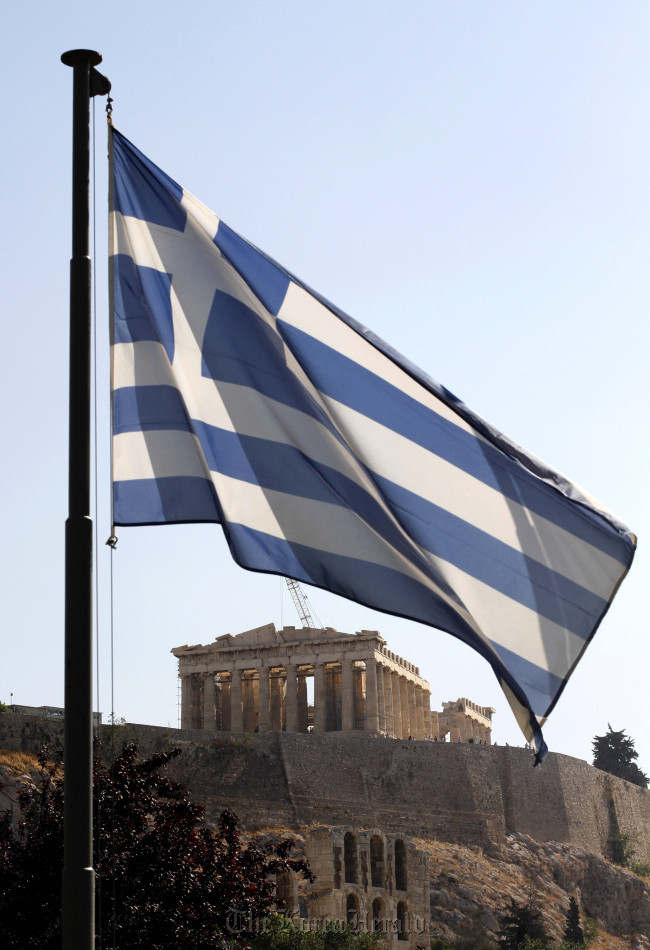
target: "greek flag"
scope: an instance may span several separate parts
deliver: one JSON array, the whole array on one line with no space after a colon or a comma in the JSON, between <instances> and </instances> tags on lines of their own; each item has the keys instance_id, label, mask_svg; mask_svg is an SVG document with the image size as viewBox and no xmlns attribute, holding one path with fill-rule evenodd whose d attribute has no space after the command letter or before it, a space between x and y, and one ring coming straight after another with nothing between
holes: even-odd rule
<instances>
[{"instance_id":1,"label":"greek flag","mask_svg":"<svg viewBox=\"0 0 650 950\"><path fill-rule=\"evenodd\" d=\"M636 540L627 528L575 485L496 431L444 388L240 236L113 129L111 223L113 309L112 342L114 523L122 526L204 521L220 523L235 561L247 569L284 575L328 590L378 610L432 625L466 642L491 664L523 731L542 759L547 751L540 731L632 562Z\"/></svg>"}]
</instances>

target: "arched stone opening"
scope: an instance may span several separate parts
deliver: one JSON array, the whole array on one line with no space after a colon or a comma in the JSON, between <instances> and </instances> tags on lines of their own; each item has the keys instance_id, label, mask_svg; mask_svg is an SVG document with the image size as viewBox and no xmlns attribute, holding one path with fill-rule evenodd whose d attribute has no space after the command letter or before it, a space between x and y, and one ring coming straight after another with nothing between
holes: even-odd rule
<instances>
[{"instance_id":1,"label":"arched stone opening","mask_svg":"<svg viewBox=\"0 0 650 950\"><path fill-rule=\"evenodd\" d=\"M379 835L373 835L370 840L371 883L373 887L385 887L385 864L384 841Z\"/></svg>"},{"instance_id":2,"label":"arched stone opening","mask_svg":"<svg viewBox=\"0 0 650 950\"><path fill-rule=\"evenodd\" d=\"M395 885L397 890L406 891L408 887L407 862L407 856L406 847L402 839L395 840Z\"/></svg>"},{"instance_id":3,"label":"arched stone opening","mask_svg":"<svg viewBox=\"0 0 650 950\"><path fill-rule=\"evenodd\" d=\"M347 897L346 904L346 917L348 925L353 931L359 931L359 900L355 894L350 893Z\"/></svg>"},{"instance_id":4,"label":"arched stone opening","mask_svg":"<svg viewBox=\"0 0 650 950\"><path fill-rule=\"evenodd\" d=\"M355 835L351 832L347 832L344 837L344 879L345 883L358 883L358 859L357 840Z\"/></svg>"},{"instance_id":5,"label":"arched stone opening","mask_svg":"<svg viewBox=\"0 0 650 950\"><path fill-rule=\"evenodd\" d=\"M397 906L397 937L399 941L409 941L408 924L408 907L406 902L400 901Z\"/></svg>"},{"instance_id":6,"label":"arched stone opening","mask_svg":"<svg viewBox=\"0 0 650 950\"><path fill-rule=\"evenodd\" d=\"M378 897L372 901L372 932L379 933L384 932L385 928L385 913L384 902Z\"/></svg>"}]
</instances>

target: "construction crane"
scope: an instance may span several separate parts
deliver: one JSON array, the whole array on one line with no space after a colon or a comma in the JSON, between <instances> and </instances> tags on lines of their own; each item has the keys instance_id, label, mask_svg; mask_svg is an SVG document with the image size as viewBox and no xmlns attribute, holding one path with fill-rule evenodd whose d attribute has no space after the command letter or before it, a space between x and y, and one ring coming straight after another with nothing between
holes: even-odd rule
<instances>
[{"instance_id":1,"label":"construction crane","mask_svg":"<svg viewBox=\"0 0 650 950\"><path fill-rule=\"evenodd\" d=\"M320 629L324 629L318 617L312 607L306 595L297 581L293 578L285 577L286 583L301 621L303 628Z\"/></svg>"}]
</instances>

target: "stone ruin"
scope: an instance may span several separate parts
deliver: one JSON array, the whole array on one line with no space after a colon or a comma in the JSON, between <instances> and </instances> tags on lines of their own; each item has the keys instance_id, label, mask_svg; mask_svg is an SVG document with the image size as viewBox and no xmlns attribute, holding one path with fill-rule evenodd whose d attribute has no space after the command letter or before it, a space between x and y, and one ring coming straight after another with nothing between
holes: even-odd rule
<instances>
[{"instance_id":1,"label":"stone ruin","mask_svg":"<svg viewBox=\"0 0 650 950\"><path fill-rule=\"evenodd\" d=\"M306 837L306 854L316 880L299 888L295 876L289 872L277 878L278 894L286 906L286 914L305 929L323 929L327 922L346 922L352 929L382 933L389 948L429 946L429 858L426 852L418 851L410 837L398 834L385 834L379 829L360 830L351 826L316 828Z\"/></svg>"},{"instance_id":2,"label":"stone ruin","mask_svg":"<svg viewBox=\"0 0 650 950\"><path fill-rule=\"evenodd\" d=\"M492 707L481 707L464 698L444 704L441 712L432 711L430 684L420 676L419 668L387 649L386 642L377 631L363 630L353 635L328 628L324 630L286 626L279 631L272 623L235 635L225 634L209 645L180 646L170 651L178 658L181 687L181 728L255 734L271 731L330 733L365 733L403 739L433 739L491 744ZM308 700L308 679L313 677L313 703Z\"/></svg>"},{"instance_id":3,"label":"stone ruin","mask_svg":"<svg viewBox=\"0 0 650 950\"><path fill-rule=\"evenodd\" d=\"M442 711L432 711L430 683L421 677L419 668L391 651L377 631L362 630L355 635L327 629L285 627L279 630L272 623L235 635L222 635L209 645L179 646L170 651L178 658L181 687L181 728L259 734L272 732L364 735L406 739L491 744L492 707L481 707L465 699L442 703ZM345 921L357 930L383 932L389 948L429 946L429 885L428 854L418 851L409 836L340 826L315 829L306 838L307 855L316 883L299 887L294 874L281 875L275 883L289 915L304 927L321 930L327 922Z\"/></svg>"}]
</instances>

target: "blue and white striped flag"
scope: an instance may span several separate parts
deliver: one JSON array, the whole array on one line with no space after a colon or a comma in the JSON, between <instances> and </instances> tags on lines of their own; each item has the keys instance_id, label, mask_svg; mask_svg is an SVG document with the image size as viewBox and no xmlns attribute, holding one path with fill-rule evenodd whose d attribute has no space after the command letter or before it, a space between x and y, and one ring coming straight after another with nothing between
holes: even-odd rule
<instances>
[{"instance_id":1,"label":"blue and white striped flag","mask_svg":"<svg viewBox=\"0 0 650 950\"><path fill-rule=\"evenodd\" d=\"M112 364L114 519L116 525L220 522L234 558L244 568L286 575L377 609L446 630L478 651L491 664L524 733L543 759L546 749L540 729L606 611L634 556L635 539L628 529L573 484L497 432L453 396L367 330L319 296L237 234L151 162L114 130L111 216L114 307Z\"/></svg>"}]
</instances>

